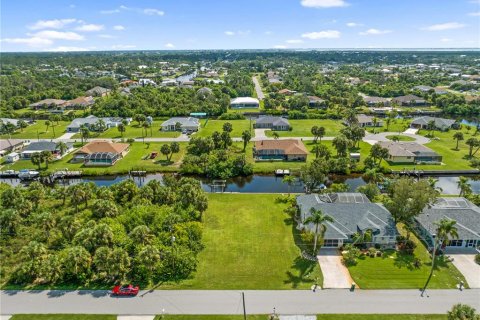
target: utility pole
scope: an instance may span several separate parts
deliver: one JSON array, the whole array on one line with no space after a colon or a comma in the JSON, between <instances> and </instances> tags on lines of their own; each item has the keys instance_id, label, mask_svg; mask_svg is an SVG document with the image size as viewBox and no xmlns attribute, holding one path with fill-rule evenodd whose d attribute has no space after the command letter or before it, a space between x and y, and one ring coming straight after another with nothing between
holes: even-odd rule
<instances>
[{"instance_id":1,"label":"utility pole","mask_svg":"<svg viewBox=\"0 0 480 320\"><path fill-rule=\"evenodd\" d=\"M242 292L243 309L244 319L245 320L247 319L246 312L245 303L245 299L244 292Z\"/></svg>"}]
</instances>

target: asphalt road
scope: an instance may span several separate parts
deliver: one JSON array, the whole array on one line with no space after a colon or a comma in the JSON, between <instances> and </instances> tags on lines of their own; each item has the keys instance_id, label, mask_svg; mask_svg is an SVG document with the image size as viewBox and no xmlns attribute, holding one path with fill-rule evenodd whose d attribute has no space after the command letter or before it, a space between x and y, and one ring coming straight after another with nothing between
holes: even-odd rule
<instances>
[{"instance_id":1,"label":"asphalt road","mask_svg":"<svg viewBox=\"0 0 480 320\"><path fill-rule=\"evenodd\" d=\"M241 291L229 290L158 290L150 292L143 291L136 297L124 297L118 298L110 297L107 291L47 291L1 291L0 300L1 314L32 313L57 313L139 315L159 314L163 311L168 314L243 314ZM480 310L480 289L458 290L427 290L428 296L420 297L419 290L358 290L354 292L344 289L327 289L314 292L307 290L288 290L266 291L262 290L244 291L247 314L264 314L271 313L274 307L279 314L354 313L370 314L374 313L387 314L443 314L457 303L464 303Z\"/></svg>"},{"instance_id":2,"label":"asphalt road","mask_svg":"<svg viewBox=\"0 0 480 320\"><path fill-rule=\"evenodd\" d=\"M255 86L255 91L256 89L257 96L259 100L263 100L265 97L265 96L262 90L258 80L256 76L252 76L252 80Z\"/></svg>"}]
</instances>

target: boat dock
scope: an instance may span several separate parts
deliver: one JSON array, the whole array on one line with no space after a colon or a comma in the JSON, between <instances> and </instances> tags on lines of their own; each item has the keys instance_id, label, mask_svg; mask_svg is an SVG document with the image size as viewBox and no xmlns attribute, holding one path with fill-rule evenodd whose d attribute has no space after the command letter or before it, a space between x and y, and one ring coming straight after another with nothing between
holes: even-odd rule
<instances>
[{"instance_id":1,"label":"boat dock","mask_svg":"<svg viewBox=\"0 0 480 320\"><path fill-rule=\"evenodd\" d=\"M275 171L275 175L278 176L286 176L291 174L290 171L291 170L285 169L286 170L282 169L276 169Z\"/></svg>"},{"instance_id":2,"label":"boat dock","mask_svg":"<svg viewBox=\"0 0 480 320\"><path fill-rule=\"evenodd\" d=\"M51 175L54 180L59 179L68 178L81 177L82 175L82 171L71 171L65 170L63 171L57 171L55 172Z\"/></svg>"}]
</instances>

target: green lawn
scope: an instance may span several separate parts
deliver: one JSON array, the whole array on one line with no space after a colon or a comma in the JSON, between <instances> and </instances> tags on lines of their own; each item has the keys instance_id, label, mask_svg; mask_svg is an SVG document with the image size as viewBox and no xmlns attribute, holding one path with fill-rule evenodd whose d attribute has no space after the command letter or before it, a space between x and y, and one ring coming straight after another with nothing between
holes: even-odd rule
<instances>
[{"instance_id":1,"label":"green lawn","mask_svg":"<svg viewBox=\"0 0 480 320\"><path fill-rule=\"evenodd\" d=\"M139 126L136 122L132 122L131 124L126 127L126 131L122 134L124 139L133 138L142 138L145 134L145 137L152 138L174 138L180 136L180 132L170 132L162 131L160 126L163 120L157 120L159 121L154 121L151 128L148 128L146 132L143 127ZM118 128L110 128L104 132L97 134L92 135L98 138L109 138L118 139L123 138L121 134L118 130ZM80 135L78 134L74 137L80 139Z\"/></svg>"},{"instance_id":2,"label":"green lawn","mask_svg":"<svg viewBox=\"0 0 480 320\"><path fill-rule=\"evenodd\" d=\"M211 136L214 131L222 132L224 123L228 122L232 124L233 131L230 133L231 137L241 137L243 131L250 129L250 120L214 120L210 119L208 120L201 120L201 126L199 132L195 135L203 137ZM253 126L253 121L252 124ZM253 131L252 134L253 136Z\"/></svg>"},{"instance_id":3,"label":"green lawn","mask_svg":"<svg viewBox=\"0 0 480 320\"><path fill-rule=\"evenodd\" d=\"M392 314L385 315L381 314L321 314L316 316L318 320L336 320L340 319L345 320L382 320L386 319L395 320L447 320L447 315L414 315ZM243 315L164 315L163 317L157 316L155 320L243 320ZM267 319L267 315L247 315L247 320Z\"/></svg>"},{"instance_id":4,"label":"green lawn","mask_svg":"<svg viewBox=\"0 0 480 320\"><path fill-rule=\"evenodd\" d=\"M409 289L422 288L428 276L431 266L431 259L424 245L420 242L416 236L412 234L411 237L417 244L414 255L406 255L390 250L384 251L387 253L385 257L376 257L374 258L363 256L359 259L357 265L348 267L351 275L355 282L363 289ZM451 263L444 262L441 258L437 258L435 270L429 286L430 289L436 289L455 288L460 280L466 282L463 276ZM421 260L422 264L420 268L414 268L413 261L415 257ZM405 231L399 226L398 228L401 233Z\"/></svg>"},{"instance_id":5,"label":"green lawn","mask_svg":"<svg viewBox=\"0 0 480 320\"><path fill-rule=\"evenodd\" d=\"M465 126L461 131L464 135L464 140L459 142L459 150L456 150L456 142L453 138L453 135L459 130L451 130L447 132L441 132L435 131L434 136L429 143L425 144L425 145L443 156L442 165L407 165L401 164L393 165L389 165L389 168L396 170L400 170L404 168L411 169L414 167L425 170L452 170L471 169L470 160L466 157L468 156L469 148L464 142L473 136L474 130L467 131ZM421 130L418 134L425 135L429 133L425 130ZM475 156L480 158L480 153Z\"/></svg>"},{"instance_id":6,"label":"green lawn","mask_svg":"<svg viewBox=\"0 0 480 320\"><path fill-rule=\"evenodd\" d=\"M270 194L208 194L209 200L208 208L204 215L204 242L205 248L199 255L199 264L196 272L192 278L176 284L164 284L158 289L309 289L317 277L320 285L323 281L318 263L305 260L300 257L301 249L295 244L298 239L298 233L288 215L282 211L287 205L274 202L278 195Z\"/></svg>"},{"instance_id":7,"label":"green lawn","mask_svg":"<svg viewBox=\"0 0 480 320\"><path fill-rule=\"evenodd\" d=\"M181 161L186 151L187 143L180 143L180 152L173 155L170 163L167 163L166 158L159 151L161 147L164 143L158 142L146 143L136 142L131 145L131 149L125 157L117 162L114 166L108 167L84 167L82 163L72 163L68 162L73 158L73 153L65 156L64 158L49 165L49 171L62 170L66 168L70 170L81 170L87 175L102 175L127 173L131 170L145 170L151 172L161 172L177 171ZM30 168L31 169L37 169L29 160L20 160L13 164L2 166L2 170L12 169L17 170ZM155 160L147 159L143 160L143 158L152 152L160 153ZM44 165L42 165L42 171L46 170Z\"/></svg>"},{"instance_id":8,"label":"green lawn","mask_svg":"<svg viewBox=\"0 0 480 320\"><path fill-rule=\"evenodd\" d=\"M116 320L118 316L114 315L98 315L76 314L18 314L13 316L9 319L14 320Z\"/></svg>"},{"instance_id":9,"label":"green lawn","mask_svg":"<svg viewBox=\"0 0 480 320\"><path fill-rule=\"evenodd\" d=\"M389 135L385 137L390 140L394 140L396 137L398 140L399 141L415 141L415 139L411 137L402 135Z\"/></svg>"},{"instance_id":10,"label":"green lawn","mask_svg":"<svg viewBox=\"0 0 480 320\"><path fill-rule=\"evenodd\" d=\"M54 121L54 127L49 126L47 132L47 128L45 124L45 120L37 120L35 124L30 125L22 130L18 129L15 133L11 135L12 139L38 139L48 139L57 138L64 134L67 126L71 123L70 122L64 121L59 121L58 125ZM4 139L6 138L10 138L8 135L0 135L0 138Z\"/></svg>"},{"instance_id":11,"label":"green lawn","mask_svg":"<svg viewBox=\"0 0 480 320\"><path fill-rule=\"evenodd\" d=\"M340 130L344 127L341 120L331 120L311 119L299 120L293 119L288 121L292 127L292 131L276 131L280 137L312 137L311 128L314 126L324 127L326 132L325 136L333 137L338 135ZM272 137L274 133L270 130L266 130L266 134L268 137Z\"/></svg>"}]
</instances>

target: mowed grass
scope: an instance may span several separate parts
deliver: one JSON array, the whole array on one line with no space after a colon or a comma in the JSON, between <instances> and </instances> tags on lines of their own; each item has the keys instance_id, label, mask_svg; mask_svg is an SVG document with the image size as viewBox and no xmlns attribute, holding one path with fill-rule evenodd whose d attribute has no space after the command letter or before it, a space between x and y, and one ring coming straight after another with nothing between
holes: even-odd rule
<instances>
[{"instance_id":1,"label":"mowed grass","mask_svg":"<svg viewBox=\"0 0 480 320\"><path fill-rule=\"evenodd\" d=\"M132 123L126 127L126 130L123 134L123 139L132 138L141 138L145 136L147 138L174 138L180 136L180 132L176 131L162 131L160 126L163 121L154 121L151 128L147 128L146 130L135 122ZM101 138L109 138L118 139L122 138L122 134L118 131L118 128L111 128L95 136Z\"/></svg>"},{"instance_id":2,"label":"mowed grass","mask_svg":"<svg viewBox=\"0 0 480 320\"><path fill-rule=\"evenodd\" d=\"M62 159L49 164L48 171L52 171L68 169L72 171L82 170L85 175L103 175L127 173L131 170L145 170L151 172L165 172L178 171L182 159L186 152L187 143L180 143L180 152L173 155L170 162L167 162L166 157L160 153L160 149L163 144L168 144L170 143L155 142L147 143L135 142L131 144L130 150L127 155L112 166L108 167L86 167L81 163L69 163L73 157L73 153L67 155ZM13 169L13 170L28 169L38 169L30 160L20 160L13 164L1 166L2 170ZM143 159L153 152L157 152L158 156L154 159ZM43 163L41 171L47 171Z\"/></svg>"},{"instance_id":3,"label":"mowed grass","mask_svg":"<svg viewBox=\"0 0 480 320\"><path fill-rule=\"evenodd\" d=\"M29 139L36 140L38 137L40 140L45 139L50 139L57 138L64 134L67 126L71 123L70 122L64 121L59 121L57 126L57 122L53 122L54 126L53 128L50 124L47 131L47 127L45 124L45 120L37 120L34 124L30 125L25 128L21 130L19 129L14 133L10 136L8 135L0 135L0 139L5 139L9 138L16 139Z\"/></svg>"},{"instance_id":4,"label":"mowed grass","mask_svg":"<svg viewBox=\"0 0 480 320\"><path fill-rule=\"evenodd\" d=\"M18 314L13 316L9 319L14 320L116 320L118 316L114 315L101 315L79 314Z\"/></svg>"},{"instance_id":5,"label":"mowed grass","mask_svg":"<svg viewBox=\"0 0 480 320\"><path fill-rule=\"evenodd\" d=\"M388 165L389 168L393 170L400 170L404 168L411 169L414 167L418 169L429 170L454 170L471 169L470 160L468 157L469 152L469 148L465 143L469 138L474 137L474 129L466 130L466 126L461 130L451 130L447 132L434 131L434 137L429 138L432 141L424 145L430 148L443 156L442 163L441 165L427 164L406 165L402 164L392 165ZM453 135L458 131L462 132L464 136L464 140L459 142L459 149L456 151L456 140L453 139ZM426 135L429 133L425 130L420 130L419 135ZM476 158L480 157L480 152L475 155ZM480 138L478 134L476 139Z\"/></svg>"},{"instance_id":6,"label":"mowed grass","mask_svg":"<svg viewBox=\"0 0 480 320\"><path fill-rule=\"evenodd\" d=\"M391 250L385 250L385 257L374 257L374 258L363 256L358 259L357 265L348 267L351 275L355 282L363 289L418 289L423 287L429 274L431 267L431 258L425 247L415 235L411 233L411 238L417 245L413 255L407 255ZM430 289L453 289L461 281L466 282L462 274L449 262L445 262L442 257L437 257L433 276L428 287ZM413 263L415 257L421 260L421 266L417 269ZM398 228L401 233L405 234L403 229L399 224Z\"/></svg>"},{"instance_id":7,"label":"mowed grass","mask_svg":"<svg viewBox=\"0 0 480 320\"><path fill-rule=\"evenodd\" d=\"M283 212L287 205L274 202L278 195L272 194L208 194L208 208L204 215L204 229L203 242L206 248L198 255L199 264L193 277L177 284L167 284L159 286L160 289L306 289L311 287L318 277L319 284L323 283L322 277L318 263L305 260L301 258L301 249L295 244L298 239L298 232L295 228L290 217Z\"/></svg>"},{"instance_id":8,"label":"mowed grass","mask_svg":"<svg viewBox=\"0 0 480 320\"><path fill-rule=\"evenodd\" d=\"M199 132L194 135L204 137L212 136L213 132L217 131L221 133L223 130L223 125L228 122L232 124L233 131L230 134L231 137L241 137L243 131L250 130L250 120L214 120L208 119L210 120L201 120L201 126ZM252 130L252 137L254 134ZM253 120L252 125L253 127Z\"/></svg>"},{"instance_id":9,"label":"mowed grass","mask_svg":"<svg viewBox=\"0 0 480 320\"><path fill-rule=\"evenodd\" d=\"M341 120L329 120L315 119L311 119L299 120L293 119L289 121L291 128L292 126L292 131L276 131L280 137L312 137L311 130L312 126L325 127L325 136L332 137L338 135L340 130L344 127ZM266 134L269 138L273 136L273 131L267 129Z\"/></svg>"}]
</instances>

